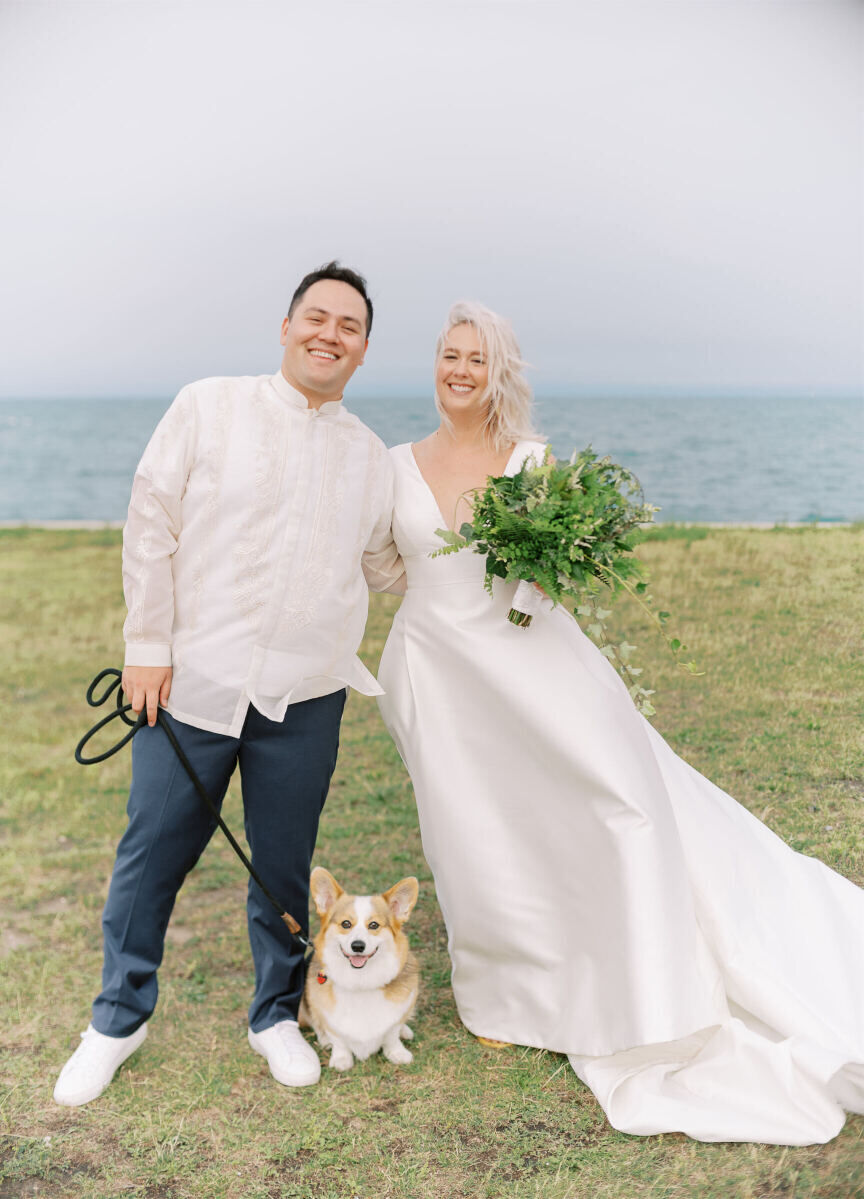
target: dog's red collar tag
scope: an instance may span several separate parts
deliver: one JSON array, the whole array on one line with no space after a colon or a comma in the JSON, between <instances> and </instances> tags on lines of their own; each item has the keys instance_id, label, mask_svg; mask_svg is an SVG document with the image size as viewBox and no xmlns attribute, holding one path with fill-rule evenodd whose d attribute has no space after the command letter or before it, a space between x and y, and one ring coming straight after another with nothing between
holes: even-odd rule
<instances>
[{"instance_id":1,"label":"dog's red collar tag","mask_svg":"<svg viewBox=\"0 0 864 1199\"><path fill-rule=\"evenodd\" d=\"M323 972L319 971L317 975L317 982L320 984L324 984L327 980L327 976Z\"/></svg>"}]
</instances>

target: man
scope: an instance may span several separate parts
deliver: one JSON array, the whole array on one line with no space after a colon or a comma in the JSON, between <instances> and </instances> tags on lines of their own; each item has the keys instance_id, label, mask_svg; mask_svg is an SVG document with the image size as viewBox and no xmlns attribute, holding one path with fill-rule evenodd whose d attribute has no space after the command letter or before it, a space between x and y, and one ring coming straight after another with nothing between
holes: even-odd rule
<instances>
[{"instance_id":1,"label":"man","mask_svg":"<svg viewBox=\"0 0 864 1199\"><path fill-rule=\"evenodd\" d=\"M137 469L123 542L123 577L128 610L123 688L136 712L146 709L148 725L134 739L128 827L120 843L103 918L104 958L102 987L81 1044L62 1070L53 1095L58 1103L77 1107L103 1092L118 1066L143 1042L157 997L157 971L176 894L216 828L156 719L159 704L214 803L220 806L235 765L240 764L246 831L256 871L306 929L310 864L320 815L336 759L340 722L348 685L368 695L381 690L356 656L366 620L369 586L383 591L404 573L390 535L392 476L386 447L340 403L344 386L364 360L373 313L363 277L332 262L301 280L281 329L282 369L272 376L209 379L184 387L160 423ZM250 879L246 912L256 980L247 1036L279 1082L292 1087L313 1084L321 1074L317 1055L298 1030L296 1018L304 981L303 954L256 884Z\"/></svg>"}]
</instances>

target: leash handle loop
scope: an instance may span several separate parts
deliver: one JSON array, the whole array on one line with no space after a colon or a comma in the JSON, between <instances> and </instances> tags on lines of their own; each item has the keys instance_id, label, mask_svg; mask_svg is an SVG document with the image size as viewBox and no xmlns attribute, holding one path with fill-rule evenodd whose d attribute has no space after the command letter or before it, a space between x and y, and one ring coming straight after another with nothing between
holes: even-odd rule
<instances>
[{"instance_id":1,"label":"leash handle loop","mask_svg":"<svg viewBox=\"0 0 864 1199\"><path fill-rule=\"evenodd\" d=\"M87 703L92 707L98 707L107 701L112 692L116 690L116 706L118 710L124 709L121 686L122 680L122 673L115 668L106 668L96 675L87 688L86 697ZM101 697L96 698L95 693L97 687L102 680L110 677L114 680L107 684ZM124 721L131 726L135 723L124 716ZM131 705L126 705L124 710L128 710Z\"/></svg>"},{"instance_id":2,"label":"leash handle loop","mask_svg":"<svg viewBox=\"0 0 864 1199\"><path fill-rule=\"evenodd\" d=\"M74 755L77 762L82 765L95 764L105 760L117 752L129 741L146 721L146 713L143 709L134 721L126 715L131 709L131 704L124 704L121 683L122 673L114 668L105 668L91 681L86 693L87 703L92 707L98 707L107 702L112 693L116 691L116 705L114 710L104 717L85 734L76 747ZM117 717L131 730L114 745L103 753L89 757L84 756L83 750L93 736ZM100 696L96 697L96 689L105 678L113 679L105 687Z\"/></svg>"}]
</instances>

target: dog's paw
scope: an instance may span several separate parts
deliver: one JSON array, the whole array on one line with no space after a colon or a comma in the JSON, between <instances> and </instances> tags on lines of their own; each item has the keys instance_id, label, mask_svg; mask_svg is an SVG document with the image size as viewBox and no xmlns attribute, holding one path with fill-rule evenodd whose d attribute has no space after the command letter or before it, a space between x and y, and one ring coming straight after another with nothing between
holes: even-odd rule
<instances>
[{"instance_id":1,"label":"dog's paw","mask_svg":"<svg viewBox=\"0 0 864 1199\"><path fill-rule=\"evenodd\" d=\"M328 1063L331 1068L341 1071L347 1071L354 1065L354 1059L352 1053L346 1048L341 1046L339 1047L334 1047Z\"/></svg>"},{"instance_id":2,"label":"dog's paw","mask_svg":"<svg viewBox=\"0 0 864 1199\"><path fill-rule=\"evenodd\" d=\"M413 1060L413 1054L403 1045L399 1041L394 1045L385 1047L384 1052L384 1056L392 1063L400 1065L409 1065Z\"/></svg>"},{"instance_id":3,"label":"dog's paw","mask_svg":"<svg viewBox=\"0 0 864 1199\"><path fill-rule=\"evenodd\" d=\"M413 1031L408 1024L403 1024L399 1031L399 1036L404 1040L411 1040L415 1037Z\"/></svg>"}]
</instances>

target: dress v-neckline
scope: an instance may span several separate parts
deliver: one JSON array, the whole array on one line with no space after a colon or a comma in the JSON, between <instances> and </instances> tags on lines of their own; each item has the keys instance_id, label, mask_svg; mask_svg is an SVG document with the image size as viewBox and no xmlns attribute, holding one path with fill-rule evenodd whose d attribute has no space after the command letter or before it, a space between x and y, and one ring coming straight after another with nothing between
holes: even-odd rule
<instances>
[{"instance_id":1,"label":"dress v-neckline","mask_svg":"<svg viewBox=\"0 0 864 1199\"><path fill-rule=\"evenodd\" d=\"M450 528L449 522L444 517L434 492L425 477L414 454L414 443L407 443L409 456L416 472L423 486L431 499L433 505L444 528L451 532L456 531ZM501 473L506 474L522 441L517 441Z\"/></svg>"}]
</instances>

